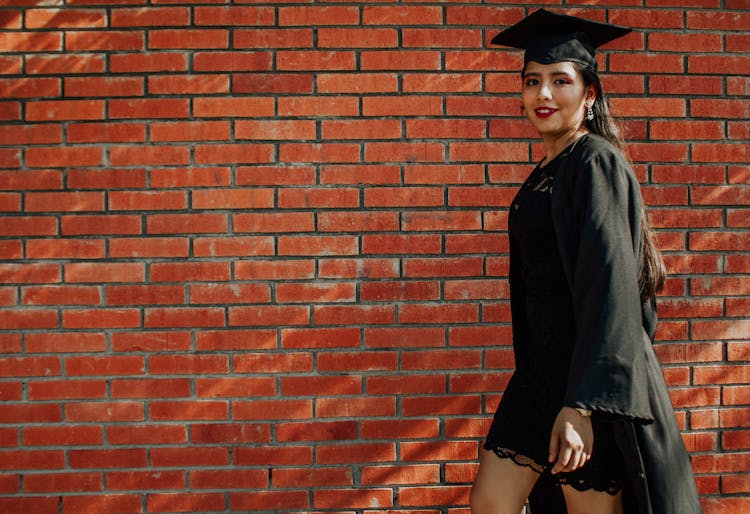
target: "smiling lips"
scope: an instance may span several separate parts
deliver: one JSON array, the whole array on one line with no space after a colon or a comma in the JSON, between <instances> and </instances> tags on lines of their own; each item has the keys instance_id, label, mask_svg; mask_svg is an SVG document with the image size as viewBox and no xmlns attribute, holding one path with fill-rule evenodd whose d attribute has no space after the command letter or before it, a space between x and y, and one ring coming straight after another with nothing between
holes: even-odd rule
<instances>
[{"instance_id":1,"label":"smiling lips","mask_svg":"<svg viewBox=\"0 0 750 514\"><path fill-rule=\"evenodd\" d=\"M554 114L558 110L556 109L549 108L545 107L541 107L534 110L535 114L540 118L547 118Z\"/></svg>"}]
</instances>

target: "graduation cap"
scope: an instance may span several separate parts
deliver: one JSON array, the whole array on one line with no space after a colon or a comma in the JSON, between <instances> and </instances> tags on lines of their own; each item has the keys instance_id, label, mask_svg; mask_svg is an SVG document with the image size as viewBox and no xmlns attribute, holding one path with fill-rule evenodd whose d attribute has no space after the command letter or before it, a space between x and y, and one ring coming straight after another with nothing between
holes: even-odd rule
<instances>
[{"instance_id":1,"label":"graduation cap","mask_svg":"<svg viewBox=\"0 0 750 514\"><path fill-rule=\"evenodd\" d=\"M596 72L597 66L594 49L604 44L632 32L630 28L589 20L539 9L519 22L505 29L491 40L492 44L508 46L525 50L524 67L530 60L545 64L563 61L573 61L587 66Z\"/></svg>"}]
</instances>

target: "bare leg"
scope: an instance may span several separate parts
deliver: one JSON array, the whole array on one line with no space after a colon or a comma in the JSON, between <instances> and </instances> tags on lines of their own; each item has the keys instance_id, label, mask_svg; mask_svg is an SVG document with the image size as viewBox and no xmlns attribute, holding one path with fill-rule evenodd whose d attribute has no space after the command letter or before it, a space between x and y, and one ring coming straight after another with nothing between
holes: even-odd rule
<instances>
[{"instance_id":1,"label":"bare leg","mask_svg":"<svg viewBox=\"0 0 750 514\"><path fill-rule=\"evenodd\" d=\"M594 490L582 491L578 491L570 486L562 486L567 508L569 514L623 514L622 496L621 492L616 495L611 495L605 492L599 492Z\"/></svg>"},{"instance_id":2,"label":"bare leg","mask_svg":"<svg viewBox=\"0 0 750 514\"><path fill-rule=\"evenodd\" d=\"M519 514L539 475L530 468L516 464L509 458L500 458L492 451L483 450L480 459L480 464L471 494L471 514Z\"/></svg>"}]
</instances>

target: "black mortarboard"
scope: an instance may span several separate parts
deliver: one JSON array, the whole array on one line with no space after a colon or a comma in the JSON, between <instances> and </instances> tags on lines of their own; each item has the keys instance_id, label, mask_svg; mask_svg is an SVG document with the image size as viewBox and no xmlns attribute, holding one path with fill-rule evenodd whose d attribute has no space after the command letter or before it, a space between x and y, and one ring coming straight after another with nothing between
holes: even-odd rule
<instances>
[{"instance_id":1,"label":"black mortarboard","mask_svg":"<svg viewBox=\"0 0 750 514\"><path fill-rule=\"evenodd\" d=\"M625 35L630 32L630 28L578 18L540 9L504 30L491 40L492 44L508 46L525 50L524 67L530 60L545 64L563 61L573 61L587 66L595 71L597 67L595 49L604 44Z\"/></svg>"}]
</instances>

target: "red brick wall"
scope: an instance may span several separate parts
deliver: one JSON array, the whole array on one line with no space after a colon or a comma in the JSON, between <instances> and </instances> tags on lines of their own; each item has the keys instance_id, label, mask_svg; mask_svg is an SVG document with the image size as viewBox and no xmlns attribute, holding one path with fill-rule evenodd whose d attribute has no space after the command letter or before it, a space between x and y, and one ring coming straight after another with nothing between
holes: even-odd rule
<instances>
[{"instance_id":1,"label":"red brick wall","mask_svg":"<svg viewBox=\"0 0 750 514\"><path fill-rule=\"evenodd\" d=\"M489 48L489 37L528 12L525 4L487 1L403 2L265 1L184 3L169 0L67 1L3 0L0 10L0 305L0 511L4 513L217 512L254 510L464 512L483 434L512 367L507 284L507 204L542 149L519 111L519 52ZM604 0L570 7L568 11L639 28L600 56L606 86L631 142L630 151L672 275L662 299L658 347L709 514L750 512L750 169L749 133L750 3L739 0Z\"/></svg>"}]
</instances>

